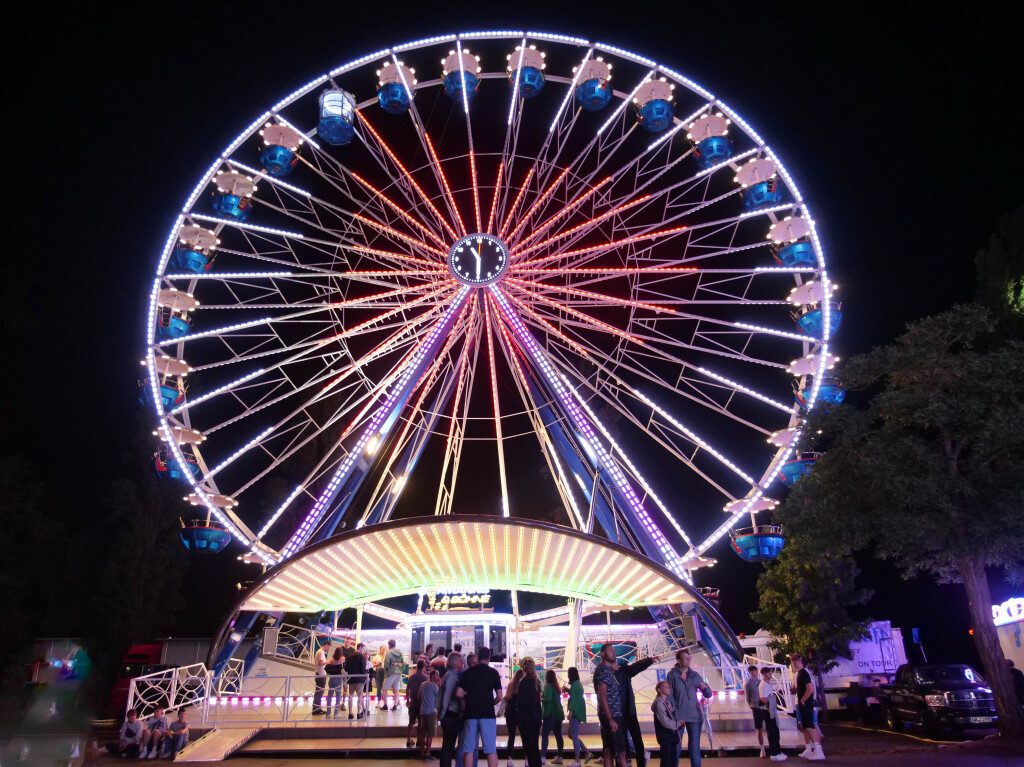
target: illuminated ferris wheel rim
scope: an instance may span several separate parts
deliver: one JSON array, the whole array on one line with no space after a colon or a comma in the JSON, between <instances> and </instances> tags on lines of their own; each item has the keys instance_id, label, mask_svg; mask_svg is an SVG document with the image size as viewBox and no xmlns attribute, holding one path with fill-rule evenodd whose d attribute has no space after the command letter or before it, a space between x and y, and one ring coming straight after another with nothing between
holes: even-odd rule
<instances>
[{"instance_id":1,"label":"illuminated ferris wheel rim","mask_svg":"<svg viewBox=\"0 0 1024 767\"><path fill-rule=\"evenodd\" d=\"M157 358L165 353L165 347L154 339L154 318L158 310L157 298L182 225L235 224L192 213L193 208L207 187L224 167L245 168L232 159L232 154L272 119L293 128L315 146L311 131L307 133L296 128L279 113L290 105L332 82L333 78L380 60L396 60L394 55L443 44L461 45L478 41L506 40L524 47L530 43L566 44L587 50L584 61L601 53L651 68L651 73L663 77L701 97L707 102L689 118L675 118L675 126L652 143L653 147L668 139L696 116L717 109L755 143L759 154L770 159L794 200L779 209L801 210L817 263L814 272L822 285L821 304L825 317L824 332L805 363L814 382L808 397L808 407L812 407L817 396L818 383L834 359L828 352L829 331L828 314L832 292L825 268L823 250L810 211L797 186L779 158L752 128L727 105L691 80L647 58L614 46L573 37L535 32L509 31L484 31L431 37L387 48L354 60L311 81L276 104L256 120L225 148L189 196L172 228L161 256L151 295L149 317L149 375L163 439L180 460L177 436L159 396L156 369ZM788 449L779 453L749 496L730 503L729 519L681 559L698 557L732 528L738 519L764 505L763 493L774 479L781 464L789 458L799 438L799 420L795 407L789 430ZM268 547L232 513L230 507L218 506L214 496L189 478L193 485L193 497L259 558L266 562L277 561L280 553ZM578 78L546 73L548 82L568 84L570 89L559 115L570 99ZM614 97L621 102L611 118L616 118L624 111L636 89L630 92L613 90ZM481 80L508 78L508 71L478 73ZM439 79L419 83L418 89L438 86L443 82ZM357 111L368 107L377 101L371 97L356 105ZM257 171L261 181L289 185ZM260 230L259 225L249 225L254 232ZM453 157L447 154L443 162L449 162Z\"/></svg>"}]
</instances>

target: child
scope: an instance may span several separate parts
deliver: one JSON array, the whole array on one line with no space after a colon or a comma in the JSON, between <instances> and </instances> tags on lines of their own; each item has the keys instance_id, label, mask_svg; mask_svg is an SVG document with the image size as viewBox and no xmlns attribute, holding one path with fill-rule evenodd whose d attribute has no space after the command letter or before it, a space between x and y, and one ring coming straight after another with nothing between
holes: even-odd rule
<instances>
[{"instance_id":1,"label":"child","mask_svg":"<svg viewBox=\"0 0 1024 767\"><path fill-rule=\"evenodd\" d=\"M656 685L657 696L652 704L651 709L654 714L655 731L661 754L661 767L678 767L679 761L679 745L680 741L678 729L684 723L676 719L674 708L671 698L671 685L666 679Z\"/></svg>"},{"instance_id":2,"label":"child","mask_svg":"<svg viewBox=\"0 0 1024 767\"><path fill-rule=\"evenodd\" d=\"M175 722L171 723L168 729L168 736L165 741L169 746L169 758L173 759L178 752L183 749L188 742L189 734L189 725L186 720L186 709L181 709Z\"/></svg>"},{"instance_id":3,"label":"child","mask_svg":"<svg viewBox=\"0 0 1024 767\"><path fill-rule=\"evenodd\" d=\"M111 756L134 757L139 756L141 747L143 728L141 722L137 722L137 713L133 708L127 711L125 721L119 731L119 738L116 743L110 742L106 747Z\"/></svg>"},{"instance_id":4,"label":"child","mask_svg":"<svg viewBox=\"0 0 1024 767\"><path fill-rule=\"evenodd\" d=\"M140 758L144 756L148 747L148 758L152 759L156 757L159 746L167 733L169 724L163 707L158 706L155 710L154 714L148 721L142 735Z\"/></svg>"},{"instance_id":5,"label":"child","mask_svg":"<svg viewBox=\"0 0 1024 767\"><path fill-rule=\"evenodd\" d=\"M437 699L441 675L437 670L432 670L427 681L421 684L418 693L420 704L420 726L418 736L421 758L425 760L430 759L431 742L437 727Z\"/></svg>"}]
</instances>

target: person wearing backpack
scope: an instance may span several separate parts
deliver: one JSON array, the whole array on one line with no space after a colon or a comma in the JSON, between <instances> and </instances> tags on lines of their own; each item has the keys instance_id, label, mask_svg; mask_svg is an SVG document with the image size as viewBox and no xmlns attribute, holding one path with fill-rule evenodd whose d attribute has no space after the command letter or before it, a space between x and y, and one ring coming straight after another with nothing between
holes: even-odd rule
<instances>
[{"instance_id":1,"label":"person wearing backpack","mask_svg":"<svg viewBox=\"0 0 1024 767\"><path fill-rule=\"evenodd\" d=\"M392 712L398 708L399 690L402 679L405 661L403 654L396 646L396 641L392 639L388 641L389 650L384 659L384 668L385 676L382 694L383 698L381 710L387 710L387 690L392 690L393 701Z\"/></svg>"},{"instance_id":2,"label":"person wearing backpack","mask_svg":"<svg viewBox=\"0 0 1024 767\"><path fill-rule=\"evenodd\" d=\"M761 720L764 724L767 732L769 759L773 761L785 761L788 757L781 752L780 735L780 730L778 722L779 698L778 686L773 677L773 673L771 667L762 667L761 672L762 680L759 685L758 691L762 714Z\"/></svg>"}]
</instances>

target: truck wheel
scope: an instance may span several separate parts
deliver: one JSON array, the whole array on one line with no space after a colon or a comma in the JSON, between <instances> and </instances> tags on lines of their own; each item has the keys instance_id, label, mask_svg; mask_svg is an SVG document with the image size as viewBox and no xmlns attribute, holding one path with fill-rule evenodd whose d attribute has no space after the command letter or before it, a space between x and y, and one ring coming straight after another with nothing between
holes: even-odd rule
<instances>
[{"instance_id":1,"label":"truck wheel","mask_svg":"<svg viewBox=\"0 0 1024 767\"><path fill-rule=\"evenodd\" d=\"M893 732L903 732L903 724L893 708L887 706L884 709L885 722L888 729Z\"/></svg>"}]
</instances>

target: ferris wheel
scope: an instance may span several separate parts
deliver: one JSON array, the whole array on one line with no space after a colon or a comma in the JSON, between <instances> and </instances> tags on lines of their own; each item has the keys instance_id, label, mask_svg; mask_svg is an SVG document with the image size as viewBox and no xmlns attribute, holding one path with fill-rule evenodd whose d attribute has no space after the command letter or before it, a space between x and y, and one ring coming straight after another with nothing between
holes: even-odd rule
<instances>
[{"instance_id":1,"label":"ferris wheel","mask_svg":"<svg viewBox=\"0 0 1024 767\"><path fill-rule=\"evenodd\" d=\"M547 503L579 530L602 529L687 578L723 537L747 560L770 559L782 545L781 532L757 521L773 505L772 485L796 480L816 458L796 452L802 417L820 399L842 398L828 344L841 319L811 211L777 155L739 115L704 88L660 63L610 45L540 32L500 31L441 36L395 46L343 64L272 105L215 158L174 219L157 264L149 301L145 392L159 419L158 474L185 482L197 521L183 523L183 539L194 550L219 551L235 538L248 560L270 566L341 529L387 522L393 515L470 513L522 516Z\"/></svg>"}]
</instances>

